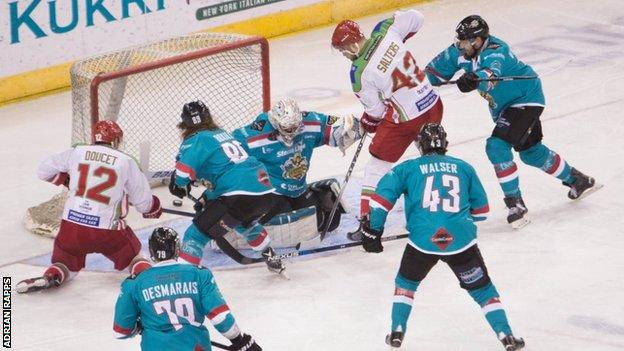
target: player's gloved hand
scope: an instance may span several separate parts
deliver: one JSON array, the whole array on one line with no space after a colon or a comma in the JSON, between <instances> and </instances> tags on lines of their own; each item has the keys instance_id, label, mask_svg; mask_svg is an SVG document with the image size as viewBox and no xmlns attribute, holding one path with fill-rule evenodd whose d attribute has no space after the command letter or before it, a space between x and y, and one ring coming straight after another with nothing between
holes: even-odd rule
<instances>
[{"instance_id":1,"label":"player's gloved hand","mask_svg":"<svg viewBox=\"0 0 624 351\"><path fill-rule=\"evenodd\" d=\"M48 181L58 186L62 185L68 188L69 188L69 180L70 182L69 174L65 172L61 172L56 175L56 176L49 180Z\"/></svg>"},{"instance_id":2,"label":"player's gloved hand","mask_svg":"<svg viewBox=\"0 0 624 351\"><path fill-rule=\"evenodd\" d=\"M362 127L367 133L375 133L377 128L382 121L380 118L380 120L376 119L364 112L360 120Z\"/></svg>"},{"instance_id":3,"label":"player's gloved hand","mask_svg":"<svg viewBox=\"0 0 624 351\"><path fill-rule=\"evenodd\" d=\"M362 229L362 245L366 252L378 253L383 251L383 246L381 241L381 237L383 233L383 230L377 230L370 228L370 223L367 219L363 224Z\"/></svg>"},{"instance_id":4,"label":"player's gloved hand","mask_svg":"<svg viewBox=\"0 0 624 351\"><path fill-rule=\"evenodd\" d=\"M159 199L157 196L153 195L152 198L152 205L149 211L143 214L142 213L143 218L150 219L154 219L159 218L162 214L163 210Z\"/></svg>"},{"instance_id":5,"label":"player's gloved hand","mask_svg":"<svg viewBox=\"0 0 624 351\"><path fill-rule=\"evenodd\" d=\"M460 91L466 93L474 90L477 89L479 82L478 80L479 78L475 73L471 72L466 72L458 79L456 84Z\"/></svg>"},{"instance_id":6,"label":"player's gloved hand","mask_svg":"<svg viewBox=\"0 0 624 351\"><path fill-rule=\"evenodd\" d=\"M230 347L230 350L235 351L261 351L262 349L253 339L249 334L241 333L235 338L230 340L232 344Z\"/></svg>"},{"instance_id":7,"label":"player's gloved hand","mask_svg":"<svg viewBox=\"0 0 624 351\"><path fill-rule=\"evenodd\" d=\"M169 190L171 194L181 199L187 196L190 192L190 183L185 186L181 187L177 186L175 182L176 174L175 170L172 174L169 184Z\"/></svg>"}]
</instances>

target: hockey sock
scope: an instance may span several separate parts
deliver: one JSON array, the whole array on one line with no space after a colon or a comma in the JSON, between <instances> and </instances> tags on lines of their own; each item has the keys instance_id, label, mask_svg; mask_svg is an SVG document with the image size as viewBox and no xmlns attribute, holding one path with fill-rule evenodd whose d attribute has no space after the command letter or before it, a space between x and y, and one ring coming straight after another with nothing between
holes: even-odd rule
<instances>
[{"instance_id":1,"label":"hockey sock","mask_svg":"<svg viewBox=\"0 0 624 351\"><path fill-rule=\"evenodd\" d=\"M470 295L481 307L487 321L497 336L504 335L508 335L512 334L502 303L500 301L499 295L494 285L490 282L484 287L468 291Z\"/></svg>"},{"instance_id":2,"label":"hockey sock","mask_svg":"<svg viewBox=\"0 0 624 351\"><path fill-rule=\"evenodd\" d=\"M395 279L395 289L391 314L392 324L391 331L400 331L405 332L407 322L409 318L412 308L414 294L421 281L412 281L405 278L399 273L398 273Z\"/></svg>"},{"instance_id":3,"label":"hockey sock","mask_svg":"<svg viewBox=\"0 0 624 351\"><path fill-rule=\"evenodd\" d=\"M44 273L44 276L54 279L58 281L59 285L75 276L78 273L71 274L68 268L64 264L59 262L56 262L49 266Z\"/></svg>"},{"instance_id":4,"label":"hockey sock","mask_svg":"<svg viewBox=\"0 0 624 351\"><path fill-rule=\"evenodd\" d=\"M187 229L184 234L180 251L179 257L185 261L198 266L200 262L203 255L203 250L205 246L211 239L207 236L200 232L200 230L194 225L196 224L191 224Z\"/></svg>"},{"instance_id":5,"label":"hockey sock","mask_svg":"<svg viewBox=\"0 0 624 351\"><path fill-rule=\"evenodd\" d=\"M146 259L140 256L138 256L134 258L130 264L130 272L132 276L135 276L152 266Z\"/></svg>"},{"instance_id":6,"label":"hockey sock","mask_svg":"<svg viewBox=\"0 0 624 351\"><path fill-rule=\"evenodd\" d=\"M561 158L559 154L540 143L538 143L530 148L521 152L520 155L522 161L529 165L539 168L545 172L571 185L575 180L571 173L571 168L565 160Z\"/></svg>"},{"instance_id":7,"label":"hockey sock","mask_svg":"<svg viewBox=\"0 0 624 351\"><path fill-rule=\"evenodd\" d=\"M514 161L509 161L509 162L494 164L494 168L500 185L505 197L520 197L518 170L517 166Z\"/></svg>"},{"instance_id":8,"label":"hockey sock","mask_svg":"<svg viewBox=\"0 0 624 351\"><path fill-rule=\"evenodd\" d=\"M363 218L367 216L370 212L370 208L369 201L370 203L370 198L375 191L375 189L373 186L372 188L363 186L362 188L360 204L360 218Z\"/></svg>"},{"instance_id":9,"label":"hockey sock","mask_svg":"<svg viewBox=\"0 0 624 351\"><path fill-rule=\"evenodd\" d=\"M370 198L375 191L378 181L392 168L392 163L380 159L374 156L372 156L366 166L362 187L360 209L360 216L362 218L370 213L370 208L369 204Z\"/></svg>"},{"instance_id":10,"label":"hockey sock","mask_svg":"<svg viewBox=\"0 0 624 351\"><path fill-rule=\"evenodd\" d=\"M257 223L251 227L246 228L241 225L239 225L234 228L237 234L245 238L247 242L254 251L263 251L270 243L270 238L266 230L259 224Z\"/></svg>"}]
</instances>

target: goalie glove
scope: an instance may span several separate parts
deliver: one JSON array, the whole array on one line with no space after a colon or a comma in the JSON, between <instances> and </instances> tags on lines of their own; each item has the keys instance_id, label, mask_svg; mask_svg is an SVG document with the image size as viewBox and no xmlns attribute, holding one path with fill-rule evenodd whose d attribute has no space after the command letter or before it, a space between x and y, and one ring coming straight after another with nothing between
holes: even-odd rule
<instances>
[{"instance_id":1,"label":"goalie glove","mask_svg":"<svg viewBox=\"0 0 624 351\"><path fill-rule=\"evenodd\" d=\"M230 347L230 351L262 351L262 348L254 341L252 337L248 334L242 333L230 340L232 344Z\"/></svg>"},{"instance_id":2,"label":"goalie glove","mask_svg":"<svg viewBox=\"0 0 624 351\"><path fill-rule=\"evenodd\" d=\"M366 252L379 253L383 251L383 246L381 241L381 237L383 233L383 229L381 230L377 230L370 228L370 223L367 219L363 224L362 231L362 245Z\"/></svg>"},{"instance_id":3,"label":"goalie glove","mask_svg":"<svg viewBox=\"0 0 624 351\"><path fill-rule=\"evenodd\" d=\"M336 145L344 155L347 148L351 146L356 141L362 138L365 132L361 125L355 117L350 115L343 118L343 122L342 125L334 130L334 138L336 142Z\"/></svg>"}]
</instances>

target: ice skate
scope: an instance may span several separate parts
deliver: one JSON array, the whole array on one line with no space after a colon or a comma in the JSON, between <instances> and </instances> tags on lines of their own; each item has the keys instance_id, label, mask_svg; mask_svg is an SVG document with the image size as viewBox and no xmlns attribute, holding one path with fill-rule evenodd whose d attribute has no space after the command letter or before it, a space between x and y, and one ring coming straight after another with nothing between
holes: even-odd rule
<instances>
[{"instance_id":1,"label":"ice skate","mask_svg":"<svg viewBox=\"0 0 624 351\"><path fill-rule=\"evenodd\" d=\"M358 219L359 223L359 227L355 230L347 233L347 238L352 241L357 242L361 242L362 240L362 234L363 226L364 222L368 220L368 217L365 217Z\"/></svg>"},{"instance_id":2,"label":"ice skate","mask_svg":"<svg viewBox=\"0 0 624 351\"><path fill-rule=\"evenodd\" d=\"M586 175L574 168L570 169L572 174L575 178L575 182L571 184L564 182L562 183L569 187L568 197L573 200L579 200L586 197L596 191L602 188L603 184L597 184L594 178Z\"/></svg>"},{"instance_id":3,"label":"ice skate","mask_svg":"<svg viewBox=\"0 0 624 351\"><path fill-rule=\"evenodd\" d=\"M270 246L262 252L262 256L265 260L268 270L279 275L283 275L286 269L281 259L274 258L275 254L274 250Z\"/></svg>"},{"instance_id":4,"label":"ice skate","mask_svg":"<svg viewBox=\"0 0 624 351\"><path fill-rule=\"evenodd\" d=\"M512 351L519 350L523 348L524 348L525 344L524 340L521 338L517 338L510 334L500 339L501 342L505 348L506 351Z\"/></svg>"},{"instance_id":5,"label":"ice skate","mask_svg":"<svg viewBox=\"0 0 624 351\"><path fill-rule=\"evenodd\" d=\"M526 215L528 211L521 197L505 197L504 201L509 210L507 221L511 224L513 229L518 229L522 228L530 223L530 221Z\"/></svg>"},{"instance_id":6,"label":"ice skate","mask_svg":"<svg viewBox=\"0 0 624 351\"><path fill-rule=\"evenodd\" d=\"M400 331L394 331L387 335L385 340L386 344L390 345L391 349L397 349L401 346L404 335L404 333Z\"/></svg>"},{"instance_id":7,"label":"ice skate","mask_svg":"<svg viewBox=\"0 0 624 351\"><path fill-rule=\"evenodd\" d=\"M37 277L26 279L17 283L15 287L16 292L21 294L33 292L53 287L60 286L60 281L55 278L46 276Z\"/></svg>"}]
</instances>

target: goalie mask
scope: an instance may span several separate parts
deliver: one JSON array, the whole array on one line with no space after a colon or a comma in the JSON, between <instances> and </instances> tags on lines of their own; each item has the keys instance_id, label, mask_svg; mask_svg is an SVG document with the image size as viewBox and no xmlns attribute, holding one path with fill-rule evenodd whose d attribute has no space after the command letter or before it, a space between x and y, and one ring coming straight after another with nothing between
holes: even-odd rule
<instances>
[{"instance_id":1,"label":"goalie mask","mask_svg":"<svg viewBox=\"0 0 624 351\"><path fill-rule=\"evenodd\" d=\"M157 227L152 233L148 241L149 250L152 260L156 262L178 258L180 246L180 242L176 231L167 227Z\"/></svg>"},{"instance_id":2,"label":"goalie mask","mask_svg":"<svg viewBox=\"0 0 624 351\"><path fill-rule=\"evenodd\" d=\"M121 142L123 135L123 131L116 122L108 120L97 121L93 126L93 133L92 138L94 143L101 143L108 144L115 148L117 148Z\"/></svg>"},{"instance_id":3,"label":"goalie mask","mask_svg":"<svg viewBox=\"0 0 624 351\"><path fill-rule=\"evenodd\" d=\"M290 147L293 143L293 141L296 136L303 128L303 117L295 100L291 98L284 98L277 102L268 113L268 118L270 123L276 130L283 140L284 144Z\"/></svg>"},{"instance_id":4,"label":"goalie mask","mask_svg":"<svg viewBox=\"0 0 624 351\"><path fill-rule=\"evenodd\" d=\"M440 124L434 123L428 123L422 127L419 133L418 138L416 141L417 147L422 155L426 155L432 153L445 154L447 150L448 142L446 138L447 135L444 129Z\"/></svg>"}]
</instances>

